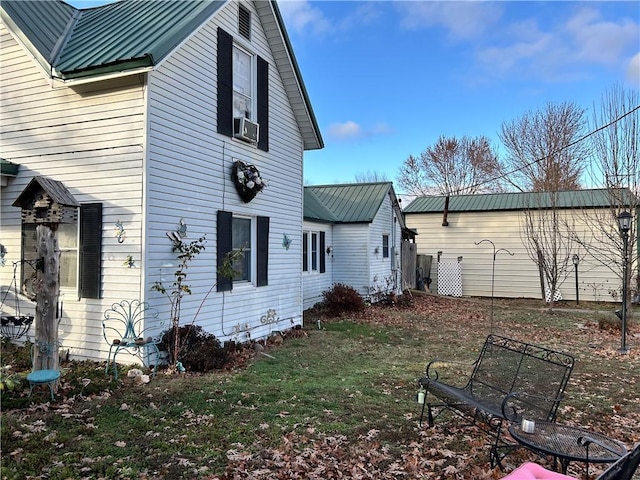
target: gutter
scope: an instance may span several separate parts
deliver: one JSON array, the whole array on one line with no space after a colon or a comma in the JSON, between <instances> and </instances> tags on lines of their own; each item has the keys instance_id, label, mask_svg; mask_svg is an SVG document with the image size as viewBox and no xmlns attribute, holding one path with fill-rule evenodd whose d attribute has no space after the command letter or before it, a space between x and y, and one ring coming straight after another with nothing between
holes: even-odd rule
<instances>
[{"instance_id":1,"label":"gutter","mask_svg":"<svg viewBox=\"0 0 640 480\"><path fill-rule=\"evenodd\" d=\"M72 78L52 77L55 82L68 86L79 85L98 82L99 81L114 79L139 74L147 73L153 70L153 65L148 67L139 68L131 70L120 71L97 76L88 76Z\"/></svg>"}]
</instances>

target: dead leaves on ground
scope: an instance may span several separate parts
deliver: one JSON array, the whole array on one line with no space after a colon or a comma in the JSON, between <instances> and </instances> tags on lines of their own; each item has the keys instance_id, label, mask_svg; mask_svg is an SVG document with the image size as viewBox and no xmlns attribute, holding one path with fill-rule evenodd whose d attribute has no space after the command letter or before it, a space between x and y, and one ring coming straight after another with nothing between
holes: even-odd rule
<instances>
[{"instance_id":1,"label":"dead leaves on ground","mask_svg":"<svg viewBox=\"0 0 640 480\"><path fill-rule=\"evenodd\" d=\"M465 455L442 446L447 440L447 435L437 429L431 432L418 434L418 439L398 452L397 448L385 445L379 439L379 430L371 430L361 435L354 441L342 435L316 437L312 431L303 434L291 433L285 435L279 448L257 449L237 443L227 454L229 465L223 475L208 477L209 480L262 479L352 479L356 480L375 479L456 479L473 478L478 480L500 478L498 472L479 465L475 455L485 456L483 441L471 436L465 437L471 450Z\"/></svg>"}]
</instances>

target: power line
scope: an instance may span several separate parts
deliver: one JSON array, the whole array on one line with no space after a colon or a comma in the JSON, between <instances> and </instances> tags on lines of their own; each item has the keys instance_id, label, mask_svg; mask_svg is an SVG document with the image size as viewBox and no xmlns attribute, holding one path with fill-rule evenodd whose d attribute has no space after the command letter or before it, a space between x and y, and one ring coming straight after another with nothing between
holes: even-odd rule
<instances>
[{"instance_id":1,"label":"power line","mask_svg":"<svg viewBox=\"0 0 640 480\"><path fill-rule=\"evenodd\" d=\"M640 109L640 105L637 106L621 115L607 124L601 126L579 138L563 146L543 157L539 158L517 168L490 179L471 186L472 187L478 187L488 183L490 183L513 174L521 170L523 170L543 161L550 157L554 156L571 147L583 141L601 131L611 126Z\"/></svg>"},{"instance_id":2,"label":"power line","mask_svg":"<svg viewBox=\"0 0 640 480\"><path fill-rule=\"evenodd\" d=\"M583 141L601 131L611 126L640 109L640 105L639 105L622 114L607 124L603 125L575 140L540 158L534 160L526 164L514 169L496 176L487 180L468 186L469 189L477 188L483 185L488 184L509 176L543 161L550 157L559 153ZM409 193L398 193L398 195L414 195ZM420 195L415 195L419 197Z\"/></svg>"}]
</instances>

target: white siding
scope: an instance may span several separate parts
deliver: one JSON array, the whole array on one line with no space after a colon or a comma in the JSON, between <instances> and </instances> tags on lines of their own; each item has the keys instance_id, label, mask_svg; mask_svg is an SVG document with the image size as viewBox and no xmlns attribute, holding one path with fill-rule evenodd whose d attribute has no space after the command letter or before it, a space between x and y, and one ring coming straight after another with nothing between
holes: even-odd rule
<instances>
[{"instance_id":1,"label":"white siding","mask_svg":"<svg viewBox=\"0 0 640 480\"><path fill-rule=\"evenodd\" d=\"M174 229L182 217L188 225L188 241L205 234L207 238L206 250L189 267L188 283L192 286L193 294L183 298L181 323L191 322L208 292L213 288L194 321L223 340L230 338L241 340L262 337L275 330L283 330L302 323L302 282L301 259L302 217L302 139L257 15L253 12L251 50L269 62L269 152L264 152L243 142L216 134L216 54L218 25L237 38L237 3L229 3L218 13L213 21L191 38L156 70L150 74L148 160L148 235L146 241L148 258L146 292L153 282L162 278L170 281L176 260L165 232ZM235 286L232 292L218 293L214 287L216 274L216 215L218 210L231 211L234 215L265 216L270 218L268 287ZM230 179L231 165L236 159L256 165L267 182L266 188L248 205L241 201ZM149 292L150 301L168 311L167 301L155 292ZM273 309L280 321L267 325L260 319ZM283 233L293 240L288 250L282 246Z\"/></svg>"},{"instance_id":2,"label":"white siding","mask_svg":"<svg viewBox=\"0 0 640 480\"><path fill-rule=\"evenodd\" d=\"M305 221L303 227L303 231L316 232L325 232L325 252L320 252L320 255L324 255L326 269L324 273L308 271L302 273L303 283L303 309L307 309L312 307L317 303L322 301L322 293L331 288L334 282L333 277L334 266L333 243L333 230L331 225L324 223L318 223ZM327 255L326 249L331 247L331 253Z\"/></svg>"},{"instance_id":3,"label":"white siding","mask_svg":"<svg viewBox=\"0 0 640 480\"><path fill-rule=\"evenodd\" d=\"M333 260L334 270L333 278L335 283L343 283L351 286L364 296L368 295L368 290L370 278L369 252L373 247L370 242L370 238L369 234L370 224L366 223L360 223L358 224L339 224L334 226L334 256Z\"/></svg>"},{"instance_id":4,"label":"white siding","mask_svg":"<svg viewBox=\"0 0 640 480\"><path fill-rule=\"evenodd\" d=\"M0 268L0 283L4 289L11 282L12 263L20 260L20 243L21 227L20 210L11 205L33 177L43 175L62 182L80 203L103 202L103 299L78 299L76 292L63 292L64 309L59 328L61 342L72 356L106 358L107 345L102 336L101 321L104 310L114 302L126 298L137 298L141 295L142 239L142 183L144 140L144 78L136 77L75 87L53 85L2 25L0 31L2 72L0 78L2 101L2 131L0 147L4 158L20 165L19 175L1 189L1 211L2 231L0 240L7 248L7 264ZM119 220L124 224L127 236L123 244L118 243L114 233L114 223ZM128 255L132 256L138 268L130 269L123 265Z\"/></svg>"},{"instance_id":5,"label":"white siding","mask_svg":"<svg viewBox=\"0 0 640 480\"><path fill-rule=\"evenodd\" d=\"M418 254L433 255L431 276L434 280L431 286L431 291L437 291L437 252L442 251L442 260L451 261L462 255L463 296L490 296L492 287L493 248L489 242L474 245L485 238L494 242L496 250L504 248L515 255L511 256L503 251L496 253L494 287L494 296L498 298L542 298L537 267L529 257L521 234L524 222L524 214L520 212L499 211L499 212L448 213L449 226L442 227L442 214L406 214L407 227L417 229ZM614 301L608 291L620 289L620 278L592 258L580 252L579 276L579 300ZM574 266L569 260L569 268L560 289L563 299L576 300Z\"/></svg>"},{"instance_id":6,"label":"white siding","mask_svg":"<svg viewBox=\"0 0 640 480\"><path fill-rule=\"evenodd\" d=\"M401 290L401 285L399 280L400 256L401 230L395 218L396 213L392 207L390 196L386 196L369 228L369 242L371 247L367 253L368 261L370 266L369 289L375 293ZM382 245L383 235L389 235L389 257L384 258ZM393 256L397 253L395 260Z\"/></svg>"}]
</instances>

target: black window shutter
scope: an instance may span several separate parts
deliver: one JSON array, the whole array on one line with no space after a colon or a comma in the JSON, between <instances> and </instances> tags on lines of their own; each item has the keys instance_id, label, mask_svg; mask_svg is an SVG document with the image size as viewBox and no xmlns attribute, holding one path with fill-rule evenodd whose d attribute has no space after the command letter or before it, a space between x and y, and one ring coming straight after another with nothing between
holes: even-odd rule
<instances>
[{"instance_id":1,"label":"black window shutter","mask_svg":"<svg viewBox=\"0 0 640 480\"><path fill-rule=\"evenodd\" d=\"M259 125L259 131L258 148L264 151L269 151L269 81L268 83L269 66L268 62L258 56L257 61L257 122Z\"/></svg>"},{"instance_id":2,"label":"black window shutter","mask_svg":"<svg viewBox=\"0 0 640 480\"><path fill-rule=\"evenodd\" d=\"M218 292L223 291L228 291L232 290L233 282L232 278L221 275L219 271L222 267L229 254L232 250L232 213L230 212L219 210L217 213L217 272L216 279Z\"/></svg>"},{"instance_id":3,"label":"black window shutter","mask_svg":"<svg viewBox=\"0 0 640 480\"><path fill-rule=\"evenodd\" d=\"M325 258L325 232L321 231L320 234L320 246L319 250L320 262L320 273L325 273L326 269Z\"/></svg>"},{"instance_id":4,"label":"black window shutter","mask_svg":"<svg viewBox=\"0 0 640 480\"><path fill-rule=\"evenodd\" d=\"M269 217L257 217L257 287L268 285L268 274L269 230Z\"/></svg>"},{"instance_id":5,"label":"black window shutter","mask_svg":"<svg viewBox=\"0 0 640 480\"><path fill-rule=\"evenodd\" d=\"M92 203L90 204L82 204L80 208L80 298L100 298L101 276L102 225L102 203Z\"/></svg>"},{"instance_id":6,"label":"black window shutter","mask_svg":"<svg viewBox=\"0 0 640 480\"><path fill-rule=\"evenodd\" d=\"M232 36L220 28L218 28L217 37L217 120L217 132L229 136L233 136L233 121L232 114L233 98L233 62L232 57L233 41Z\"/></svg>"}]
</instances>

